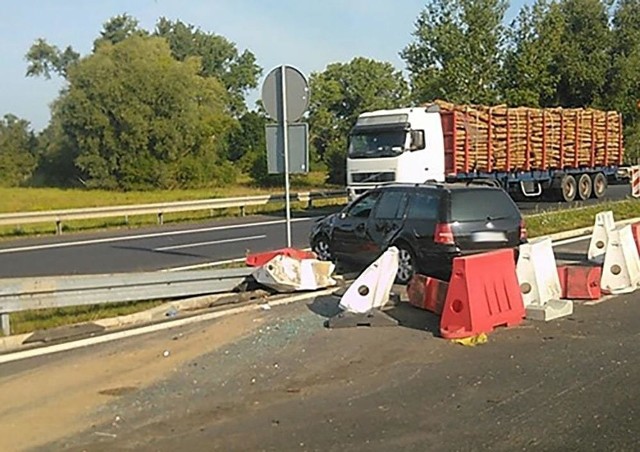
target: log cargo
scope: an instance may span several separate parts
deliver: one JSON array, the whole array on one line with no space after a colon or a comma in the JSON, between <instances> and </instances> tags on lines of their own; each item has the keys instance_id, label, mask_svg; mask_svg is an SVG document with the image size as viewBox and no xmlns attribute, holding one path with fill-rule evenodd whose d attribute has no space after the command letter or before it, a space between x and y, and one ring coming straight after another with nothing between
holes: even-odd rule
<instances>
[{"instance_id":1,"label":"log cargo","mask_svg":"<svg viewBox=\"0 0 640 452\"><path fill-rule=\"evenodd\" d=\"M496 106L458 105L439 100L434 103L440 108L445 138L446 165L448 174L476 172L504 172L603 167L623 164L622 116L618 112L590 109L536 108Z\"/></svg>"}]
</instances>

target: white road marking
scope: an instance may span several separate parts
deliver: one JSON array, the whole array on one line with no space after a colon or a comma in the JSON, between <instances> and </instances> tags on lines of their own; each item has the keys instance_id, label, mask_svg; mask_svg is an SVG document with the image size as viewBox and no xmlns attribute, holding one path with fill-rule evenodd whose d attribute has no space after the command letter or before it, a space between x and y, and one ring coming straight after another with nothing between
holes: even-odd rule
<instances>
[{"instance_id":1,"label":"white road marking","mask_svg":"<svg viewBox=\"0 0 640 452\"><path fill-rule=\"evenodd\" d=\"M241 237L228 239L224 239L204 242L192 243L180 245L162 247L154 248L153 251L164 251L198 247L219 244L236 242L245 241L257 240L261 239L266 238L266 235L257 235L255 236Z\"/></svg>"},{"instance_id":2,"label":"white road marking","mask_svg":"<svg viewBox=\"0 0 640 452\"><path fill-rule=\"evenodd\" d=\"M231 229L241 229L253 227L260 227L285 223L286 220L276 220L254 223L236 225L218 226L205 228L184 230L163 232L117 237L112 237L59 243L55 243L0 249L0 254L4 254L29 251L60 248L116 242L179 235L183 235ZM294 223L315 220L315 217L292 219L291 222Z\"/></svg>"}]
</instances>

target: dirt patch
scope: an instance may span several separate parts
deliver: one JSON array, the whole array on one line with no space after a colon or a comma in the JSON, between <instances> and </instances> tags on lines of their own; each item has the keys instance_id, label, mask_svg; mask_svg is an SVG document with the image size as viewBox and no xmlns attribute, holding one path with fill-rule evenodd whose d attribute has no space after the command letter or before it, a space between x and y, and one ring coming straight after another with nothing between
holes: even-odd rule
<instances>
[{"instance_id":1,"label":"dirt patch","mask_svg":"<svg viewBox=\"0 0 640 452\"><path fill-rule=\"evenodd\" d=\"M213 323L197 325L165 331L148 336L134 338L84 350L62 354L58 362L33 367L5 378L0 377L0 433L4 450L22 450L44 444L108 421L107 414L98 414L98 407L119 397L148 386L172 373L177 372L183 364L247 334L260 324L254 321L255 315L250 313L226 318Z\"/></svg>"}]
</instances>

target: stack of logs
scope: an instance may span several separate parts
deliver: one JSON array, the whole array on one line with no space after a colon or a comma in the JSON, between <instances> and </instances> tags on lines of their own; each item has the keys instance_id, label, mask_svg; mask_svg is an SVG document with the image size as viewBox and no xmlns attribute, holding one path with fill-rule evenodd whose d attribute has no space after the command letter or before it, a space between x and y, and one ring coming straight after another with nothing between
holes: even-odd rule
<instances>
[{"instance_id":1,"label":"stack of logs","mask_svg":"<svg viewBox=\"0 0 640 452\"><path fill-rule=\"evenodd\" d=\"M592 109L569 109L555 108L537 109L524 107L510 108L503 106L488 107L484 106L458 105L439 100L435 102L442 111L454 113L456 120L455 144L455 165L457 171L504 171L575 167L585 167L617 164L622 157L621 116L615 111L606 112ZM527 162L527 148L530 156Z\"/></svg>"}]
</instances>

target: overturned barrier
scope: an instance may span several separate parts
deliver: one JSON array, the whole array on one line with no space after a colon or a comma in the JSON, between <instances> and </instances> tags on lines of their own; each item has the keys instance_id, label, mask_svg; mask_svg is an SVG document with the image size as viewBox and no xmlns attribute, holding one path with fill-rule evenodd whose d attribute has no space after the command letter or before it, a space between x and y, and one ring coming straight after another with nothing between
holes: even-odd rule
<instances>
[{"instance_id":1,"label":"overturned barrier","mask_svg":"<svg viewBox=\"0 0 640 452\"><path fill-rule=\"evenodd\" d=\"M605 211L597 214L595 218L594 226L587 254L587 261L598 264L603 264L609 238L610 234L615 228L615 223L613 213L612 211Z\"/></svg>"},{"instance_id":2,"label":"overturned barrier","mask_svg":"<svg viewBox=\"0 0 640 452\"><path fill-rule=\"evenodd\" d=\"M245 265L252 267L261 267L274 258L281 255L293 258L298 260L311 259L317 258L313 252L288 247L290 248L283 248L271 251L248 254L245 259Z\"/></svg>"},{"instance_id":3,"label":"overturned barrier","mask_svg":"<svg viewBox=\"0 0 640 452\"><path fill-rule=\"evenodd\" d=\"M343 311L329 319L326 324L328 328L336 328L366 326L394 326L399 323L379 310L389 301L393 284L398 270L398 248L391 247L359 275L342 296L338 305Z\"/></svg>"},{"instance_id":4,"label":"overturned barrier","mask_svg":"<svg viewBox=\"0 0 640 452\"><path fill-rule=\"evenodd\" d=\"M447 282L421 274L415 274L412 278L407 286L407 294L409 303L414 306L421 309L427 310L435 314L440 315L442 311L446 298L449 285Z\"/></svg>"},{"instance_id":5,"label":"overturned barrier","mask_svg":"<svg viewBox=\"0 0 640 452\"><path fill-rule=\"evenodd\" d=\"M573 302L569 300L562 300L562 291L551 240L550 238L543 238L521 245L516 271L528 319L547 321L573 314Z\"/></svg>"},{"instance_id":6,"label":"overturned barrier","mask_svg":"<svg viewBox=\"0 0 640 452\"><path fill-rule=\"evenodd\" d=\"M331 278L336 266L333 263L314 259L298 259L284 255L277 255L256 270L252 274L255 280L262 285L272 289L278 292L286 293L290 292L316 290L337 285L337 281Z\"/></svg>"},{"instance_id":7,"label":"overturned barrier","mask_svg":"<svg viewBox=\"0 0 640 452\"><path fill-rule=\"evenodd\" d=\"M505 249L476 255L454 258L452 274L441 318L440 331L442 337L449 339L457 339L490 332L497 326L515 326L520 324L525 316L525 309L516 273L514 251L510 249Z\"/></svg>"},{"instance_id":8,"label":"overturned barrier","mask_svg":"<svg viewBox=\"0 0 640 452\"><path fill-rule=\"evenodd\" d=\"M614 294L630 293L636 290L640 284L640 257L633 236L631 225L617 228L610 233L602 271L601 288L605 293Z\"/></svg>"},{"instance_id":9,"label":"overturned barrier","mask_svg":"<svg viewBox=\"0 0 640 452\"><path fill-rule=\"evenodd\" d=\"M602 295L600 285L602 270L600 266L593 265L589 266L575 265L567 265L558 267L558 274L562 290L560 298L574 300L599 300Z\"/></svg>"}]
</instances>

